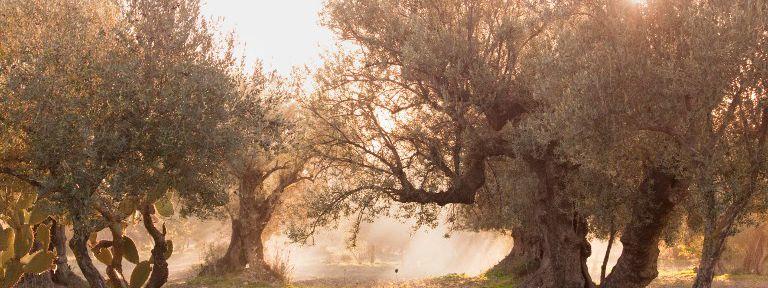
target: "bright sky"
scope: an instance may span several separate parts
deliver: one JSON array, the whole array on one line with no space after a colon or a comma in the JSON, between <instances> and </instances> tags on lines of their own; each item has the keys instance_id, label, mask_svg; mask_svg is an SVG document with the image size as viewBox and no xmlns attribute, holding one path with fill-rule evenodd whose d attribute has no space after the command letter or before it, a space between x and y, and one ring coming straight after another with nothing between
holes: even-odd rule
<instances>
[{"instance_id":1,"label":"bright sky","mask_svg":"<svg viewBox=\"0 0 768 288\"><path fill-rule=\"evenodd\" d=\"M318 14L322 8L322 0L204 0L203 14L221 20L222 28L226 31L235 30L239 41L245 45L245 55L250 63L260 58L264 63L266 68L275 68L282 74L287 75L293 66L306 64L313 66L318 63L320 54L333 46L334 40L332 33L320 25Z\"/></svg>"}]
</instances>

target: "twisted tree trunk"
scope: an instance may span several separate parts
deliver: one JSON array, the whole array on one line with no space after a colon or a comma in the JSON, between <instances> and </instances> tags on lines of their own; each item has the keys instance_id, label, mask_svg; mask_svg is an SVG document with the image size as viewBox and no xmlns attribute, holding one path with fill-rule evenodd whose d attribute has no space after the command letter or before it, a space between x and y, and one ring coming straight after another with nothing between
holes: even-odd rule
<instances>
[{"instance_id":1,"label":"twisted tree trunk","mask_svg":"<svg viewBox=\"0 0 768 288\"><path fill-rule=\"evenodd\" d=\"M73 272L68 263L65 226L54 221L51 230L51 244L52 248L55 248L57 255L55 262L56 268L52 275L53 282L59 285L70 287L83 287L87 285L85 280Z\"/></svg>"},{"instance_id":2,"label":"twisted tree trunk","mask_svg":"<svg viewBox=\"0 0 768 288\"><path fill-rule=\"evenodd\" d=\"M515 241L512 251L498 264L491 271L508 275L513 275L522 280L520 287L576 287L580 288L589 287L594 287L585 262L591 253L586 237L586 230L573 225L579 221L571 217L569 224L555 221L546 221L555 225L542 224L531 229L516 229L514 237Z\"/></svg>"},{"instance_id":3,"label":"twisted tree trunk","mask_svg":"<svg viewBox=\"0 0 768 288\"><path fill-rule=\"evenodd\" d=\"M630 220L622 231L620 239L623 245L622 253L612 271L607 277L601 287L614 288L634 288L645 287L658 276L657 265L658 257L660 252L658 247L661 234L669 221L669 217L678 201L684 198L689 182L677 178L672 174L660 168L654 168L649 171L638 189L639 194L633 206Z\"/></svg>"},{"instance_id":4,"label":"twisted tree trunk","mask_svg":"<svg viewBox=\"0 0 768 288\"><path fill-rule=\"evenodd\" d=\"M160 288L168 281L169 273L167 259L166 255L168 248L165 236L167 232L164 223L162 226L162 231L156 228L153 221L152 216L155 213L153 205L146 205L141 211L143 225L152 238L154 243L153 248L151 252L152 270L148 280L144 287L149 288Z\"/></svg>"},{"instance_id":5,"label":"twisted tree trunk","mask_svg":"<svg viewBox=\"0 0 768 288\"><path fill-rule=\"evenodd\" d=\"M585 262L591 253L590 245L586 238L588 230L586 220L573 211L573 206L562 193L565 184L563 180L572 167L555 161L550 154L541 159L526 156L526 161L539 178L539 187L529 198L532 202L532 207L521 225L512 232L515 242L511 253L493 269L497 271L514 275L522 279L521 287L564 288L575 288L594 287Z\"/></svg>"},{"instance_id":6,"label":"twisted tree trunk","mask_svg":"<svg viewBox=\"0 0 768 288\"><path fill-rule=\"evenodd\" d=\"M717 265L722 255L725 245L727 239L733 231L733 226L748 204L752 194L750 193L739 198L735 203L728 207L721 217L717 217L714 212L714 208L710 208L710 212L705 229L705 233L702 253L701 255L696 277L693 286L695 288L711 288L713 279ZM711 197L708 205L714 206L714 197Z\"/></svg>"},{"instance_id":7,"label":"twisted tree trunk","mask_svg":"<svg viewBox=\"0 0 768 288\"><path fill-rule=\"evenodd\" d=\"M541 235L539 233L535 233L534 229L530 229L527 222L520 227L514 228L512 232L514 243L511 252L503 259L491 269L492 272L507 275L525 276L534 272L540 265L544 253L543 251Z\"/></svg>"},{"instance_id":8,"label":"twisted tree trunk","mask_svg":"<svg viewBox=\"0 0 768 288\"><path fill-rule=\"evenodd\" d=\"M216 262L212 272L221 273L242 271L247 268L261 269L268 270L264 255L264 251L262 235L271 217L271 209L260 209L264 205L251 193L239 193L238 197L240 201L239 207L237 215L232 217L231 221L232 231L228 248L224 256ZM245 183L244 187L251 187Z\"/></svg>"},{"instance_id":9,"label":"twisted tree trunk","mask_svg":"<svg viewBox=\"0 0 768 288\"><path fill-rule=\"evenodd\" d=\"M529 163L543 183L534 198L531 220L513 233L516 241L511 253L494 268L504 272L514 273L523 279L522 287L594 287L586 266L586 259L591 253L589 244L586 239L587 229L585 220L574 215L562 212L569 210L568 201L556 193L562 184L555 181L561 177L564 166L556 166L541 160L529 159ZM658 276L657 265L659 251L658 246L661 234L677 201L685 196L689 184L660 169L652 169L638 188L639 196L632 211L632 217L621 234L624 247L617 264L600 287L645 287Z\"/></svg>"},{"instance_id":10,"label":"twisted tree trunk","mask_svg":"<svg viewBox=\"0 0 768 288\"><path fill-rule=\"evenodd\" d=\"M124 276L122 267L124 243L123 237L124 235L124 228L121 224L113 223L108 227L112 236L112 240L108 242L111 246L107 249L111 249L112 257L112 262L107 264L106 271L107 279L112 287L129 287L129 284Z\"/></svg>"},{"instance_id":11,"label":"twisted tree trunk","mask_svg":"<svg viewBox=\"0 0 768 288\"><path fill-rule=\"evenodd\" d=\"M92 261L89 254L87 243L90 232L85 224L78 220L79 217L75 216L73 220L74 226L74 233L73 238L68 242L74 254L81 271L91 288L107 288L108 286L105 281L105 280L95 266Z\"/></svg>"},{"instance_id":12,"label":"twisted tree trunk","mask_svg":"<svg viewBox=\"0 0 768 288\"><path fill-rule=\"evenodd\" d=\"M295 167L280 176L276 187L268 194L261 193L263 189L263 183L270 172L263 172L257 169L252 169L241 175L240 184L237 195L239 200L239 206L237 214L233 216L231 221L232 231L230 242L227 251L224 256L211 266L204 269L200 274L217 274L242 271L247 268L255 272L261 280L270 281L283 281L283 276L269 266L265 259L264 250L264 232L268 225L281 201L283 194L288 187L301 179L298 175L300 167Z\"/></svg>"}]
</instances>

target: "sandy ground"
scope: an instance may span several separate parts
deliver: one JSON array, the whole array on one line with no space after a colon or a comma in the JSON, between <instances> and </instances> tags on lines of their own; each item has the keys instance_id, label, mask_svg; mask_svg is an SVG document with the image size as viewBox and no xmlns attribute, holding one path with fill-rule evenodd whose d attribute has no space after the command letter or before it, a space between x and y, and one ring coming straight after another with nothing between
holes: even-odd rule
<instances>
[{"instance_id":1,"label":"sandy ground","mask_svg":"<svg viewBox=\"0 0 768 288\"><path fill-rule=\"evenodd\" d=\"M478 276L472 277L456 274L425 279L395 280L370 279L368 270L356 270L347 267L347 277L342 278L330 277L307 280L297 281L287 285L268 285L249 282L236 276L217 278L196 278L186 281L178 281L169 286L173 288L225 288L244 287L248 288L265 287L321 288L361 288L365 287L378 288L488 288L515 287L513 279ZM716 277L713 286L717 288L749 288L768 287L768 276L750 275L722 275ZM662 271L659 278L654 281L649 287L654 288L676 288L691 287L694 274L690 269L681 271Z\"/></svg>"},{"instance_id":2,"label":"sandy ground","mask_svg":"<svg viewBox=\"0 0 768 288\"><path fill-rule=\"evenodd\" d=\"M511 239L490 233L455 233L449 238L444 236L447 231L443 229L408 231L408 225L387 221L370 226L377 229L363 229L359 243L360 249L351 252L344 244L346 235L342 229L326 232L311 246L302 246L290 243L280 237L270 240L267 246L268 261L286 261L292 268L291 274L294 281L287 287L304 288L337 287L408 288L425 287L465 288L484 287L514 287L512 279L490 279L479 275L501 259L511 249ZM235 276L219 278L196 278L196 268L200 266L208 254L222 255L224 251L211 251L212 247L223 248L229 237L229 227L226 223L217 221L190 223L188 230L175 236L177 249L169 260L171 276L169 288L225 288L286 287L252 283L247 279ZM667 288L690 287L694 275L691 270L685 270L694 263L675 263L662 261L660 277L651 284L651 288ZM763 287L768 288L768 276L736 275L724 275L716 278L713 287L732 288ZM598 271L604 251L604 242L593 242L594 253L588 262L591 271ZM148 258L150 244L148 239L136 242L142 249L142 258ZM620 252L621 247L613 247L609 266L614 263ZM77 270L74 257L70 257L72 267ZM125 270L131 270L133 265L127 265Z\"/></svg>"},{"instance_id":3,"label":"sandy ground","mask_svg":"<svg viewBox=\"0 0 768 288\"><path fill-rule=\"evenodd\" d=\"M175 284L168 286L172 288L208 288L263 287L283 287L306 288L329 288L333 287L344 288L365 288L369 287L374 288L488 288L515 287L514 283L506 282L497 282L474 278L466 279L436 279L414 280L402 282L372 281L359 281L339 279L328 279L296 282L289 285L275 285L249 284L246 282L232 282L228 283L218 282L208 282L197 284ZM750 276L740 276L739 279L717 280L714 282L713 287L718 288L749 288L768 287L768 279L762 278L754 279ZM691 287L692 279L662 279L657 280L648 287L653 288L684 288Z\"/></svg>"}]
</instances>

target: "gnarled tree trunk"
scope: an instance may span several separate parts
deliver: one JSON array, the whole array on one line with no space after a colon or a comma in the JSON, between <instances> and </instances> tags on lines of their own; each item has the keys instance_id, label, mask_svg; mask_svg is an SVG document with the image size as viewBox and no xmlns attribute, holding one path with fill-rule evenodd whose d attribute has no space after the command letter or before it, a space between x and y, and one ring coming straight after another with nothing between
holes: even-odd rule
<instances>
[{"instance_id":1,"label":"gnarled tree trunk","mask_svg":"<svg viewBox=\"0 0 768 288\"><path fill-rule=\"evenodd\" d=\"M514 275L522 280L520 287L594 287L586 265L586 261L590 254L588 243L585 238L587 230L579 229L573 229L574 225L558 225L558 227L530 227L533 229L517 229L513 231L514 237L514 245L512 251L499 263L491 271L509 275Z\"/></svg>"},{"instance_id":2,"label":"gnarled tree trunk","mask_svg":"<svg viewBox=\"0 0 768 288\"><path fill-rule=\"evenodd\" d=\"M508 275L525 276L535 271L540 265L543 255L543 251L541 235L534 232L537 231L526 224L522 224L521 227L514 228L512 232L514 243L511 252L490 270L501 274Z\"/></svg>"},{"instance_id":3,"label":"gnarled tree trunk","mask_svg":"<svg viewBox=\"0 0 768 288\"><path fill-rule=\"evenodd\" d=\"M51 244L52 248L55 248L57 255L55 262L56 268L52 275L53 282L59 285L70 287L83 287L87 285L85 280L73 272L68 263L65 226L54 222L51 228Z\"/></svg>"},{"instance_id":4,"label":"gnarled tree trunk","mask_svg":"<svg viewBox=\"0 0 768 288\"><path fill-rule=\"evenodd\" d=\"M152 270L148 280L144 287L149 288L161 288L167 281L169 276L169 272L166 254L168 250L166 239L165 240L166 230L165 225L162 226L162 231L156 228L153 221L152 216L155 213L153 205L146 205L141 212L143 225L152 238L154 243L151 252Z\"/></svg>"},{"instance_id":5,"label":"gnarled tree trunk","mask_svg":"<svg viewBox=\"0 0 768 288\"><path fill-rule=\"evenodd\" d=\"M739 199L726 210L719 218L712 212L708 215L708 222L705 226L705 234L702 252L695 280L693 286L695 288L711 288L714 274L723 252L726 241L730 235L734 224L749 202L750 196L745 194L744 197ZM714 201L707 204L714 207ZM708 199L714 200L714 196ZM714 208L710 208L711 212Z\"/></svg>"},{"instance_id":6,"label":"gnarled tree trunk","mask_svg":"<svg viewBox=\"0 0 768 288\"><path fill-rule=\"evenodd\" d=\"M75 216L73 220L74 226L74 234L72 239L70 239L69 244L74 254L81 271L91 288L106 288L108 287L104 279L93 263L92 259L90 257L87 243L90 232L85 224L78 220L79 217Z\"/></svg>"},{"instance_id":7,"label":"gnarled tree trunk","mask_svg":"<svg viewBox=\"0 0 768 288\"><path fill-rule=\"evenodd\" d=\"M266 228L280 203L283 194L286 188L300 180L298 176L299 166L294 168L280 176L277 186L265 197L259 198L263 183L270 172L263 172L257 169L252 169L241 175L240 184L238 194L239 204L238 213L231 219L232 232L229 246L225 255L215 263L203 270L200 274L217 274L242 271L247 268L255 272L258 277L266 281L279 281L284 279L266 263L264 252L263 235Z\"/></svg>"},{"instance_id":8,"label":"gnarled tree trunk","mask_svg":"<svg viewBox=\"0 0 768 288\"><path fill-rule=\"evenodd\" d=\"M240 206L237 215L231 219L232 232L229 245L226 254L214 264L214 268L216 273L236 272L244 270L245 268L264 269L268 270L264 256L264 252L262 235L271 216L271 212L260 209L263 206L252 193L239 193Z\"/></svg>"},{"instance_id":9,"label":"gnarled tree trunk","mask_svg":"<svg viewBox=\"0 0 768 288\"><path fill-rule=\"evenodd\" d=\"M660 252L658 247L661 234L669 221L669 217L678 201L684 197L688 186L688 182L677 178L672 174L661 168L653 168L648 172L638 190L639 195L632 208L631 218L621 233L621 241L623 245L622 253L612 271L607 277L601 287L618 288L628 288L645 287L658 276L657 265L658 257Z\"/></svg>"},{"instance_id":10,"label":"gnarled tree trunk","mask_svg":"<svg viewBox=\"0 0 768 288\"><path fill-rule=\"evenodd\" d=\"M594 286L586 266L586 260L591 253L590 245L586 239L587 231L586 219L578 216L573 210L572 204L561 193L564 188L563 178L570 168L555 161L548 157L541 159L526 156L526 160L539 179L539 187L529 199L533 202L529 214L523 221L522 225L513 231L515 242L511 253L494 268L494 270L515 275L522 279L521 287L581 288Z\"/></svg>"},{"instance_id":11,"label":"gnarled tree trunk","mask_svg":"<svg viewBox=\"0 0 768 288\"><path fill-rule=\"evenodd\" d=\"M280 278L267 264L264 253L263 236L264 231L272 215L271 209L264 210L256 208L264 205L257 205L240 210L239 218L232 219L232 233L230 243L227 252L217 265L217 269L228 269L223 271L239 271L247 268L257 272L260 279L272 281Z\"/></svg>"}]
</instances>

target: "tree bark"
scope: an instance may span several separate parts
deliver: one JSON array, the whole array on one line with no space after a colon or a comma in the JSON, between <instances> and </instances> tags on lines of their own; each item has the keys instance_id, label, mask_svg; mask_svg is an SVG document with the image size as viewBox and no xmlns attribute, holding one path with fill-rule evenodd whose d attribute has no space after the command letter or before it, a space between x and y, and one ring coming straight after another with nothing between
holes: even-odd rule
<instances>
[{"instance_id":1,"label":"tree bark","mask_svg":"<svg viewBox=\"0 0 768 288\"><path fill-rule=\"evenodd\" d=\"M93 263L90 257L87 245L88 238L90 233L82 223L76 219L74 221L74 233L73 237L70 241L69 244L74 254L80 269L89 284L90 288L106 288L108 287L104 279Z\"/></svg>"},{"instance_id":2,"label":"tree bark","mask_svg":"<svg viewBox=\"0 0 768 288\"><path fill-rule=\"evenodd\" d=\"M20 281L13 287L16 288L30 288L51 287L60 287L52 281L50 273L43 273L41 274L24 274Z\"/></svg>"},{"instance_id":3,"label":"tree bark","mask_svg":"<svg viewBox=\"0 0 768 288\"><path fill-rule=\"evenodd\" d=\"M708 197L709 214L705 229L704 242L696 277L693 286L695 288L708 288L712 286L713 277L724 248L727 239L732 231L733 225L738 217L743 213L743 209L749 202L750 196L749 195L738 200L723 213L720 218L716 215L714 205L714 197Z\"/></svg>"},{"instance_id":4,"label":"tree bark","mask_svg":"<svg viewBox=\"0 0 768 288\"><path fill-rule=\"evenodd\" d=\"M154 243L153 249L151 250L152 270L149 278L144 288L161 288L167 281L169 276L168 263L165 255L168 249L166 239L165 240L166 230L165 225L162 226L162 231L158 230L155 226L152 219L152 214L154 214L154 207L151 205L146 205L141 212L143 225L152 238Z\"/></svg>"},{"instance_id":5,"label":"tree bark","mask_svg":"<svg viewBox=\"0 0 768 288\"><path fill-rule=\"evenodd\" d=\"M715 233L717 234L708 233L705 237L703 245L702 255L700 259L695 280L692 287L697 288L711 288L716 266L721 257L727 235L724 233Z\"/></svg>"},{"instance_id":6,"label":"tree bark","mask_svg":"<svg viewBox=\"0 0 768 288\"><path fill-rule=\"evenodd\" d=\"M522 279L521 287L561 288L575 288L594 287L585 262L591 253L591 248L586 238L588 232L586 219L575 213L572 205L562 194L565 185L562 181L571 168L550 158L540 159L526 156L526 160L539 179L539 187L529 199L533 202L530 214L525 217L521 226L513 231L515 242L511 253L493 269L503 273L510 273Z\"/></svg>"},{"instance_id":7,"label":"tree bark","mask_svg":"<svg viewBox=\"0 0 768 288\"><path fill-rule=\"evenodd\" d=\"M649 171L638 189L639 196L632 208L631 217L621 234L621 241L623 245L622 253L612 271L606 278L605 283L600 287L632 288L645 287L658 276L657 265L659 250L658 246L661 234L668 223L670 214L678 201L684 197L688 186L688 182L677 178L672 174L667 172L660 168L654 168Z\"/></svg>"},{"instance_id":8,"label":"tree bark","mask_svg":"<svg viewBox=\"0 0 768 288\"><path fill-rule=\"evenodd\" d=\"M588 243L583 229L574 229L572 225L559 225L559 227L524 229L517 229L514 233L514 245L512 251L490 271L506 275L512 275L522 280L520 287L539 287L543 288L554 287L594 287L586 265L586 261L590 254Z\"/></svg>"},{"instance_id":9,"label":"tree bark","mask_svg":"<svg viewBox=\"0 0 768 288\"><path fill-rule=\"evenodd\" d=\"M520 227L513 229L512 233L514 242L511 252L503 259L491 269L492 272L507 275L511 275L524 276L533 273L539 267L542 260L543 251L541 235L524 225L524 227Z\"/></svg>"},{"instance_id":10,"label":"tree bark","mask_svg":"<svg viewBox=\"0 0 768 288\"><path fill-rule=\"evenodd\" d=\"M615 229L612 221L611 228L611 229L608 241L604 258L601 266L600 283L604 283L606 274L607 266L608 263L610 258L610 253L615 239L616 233Z\"/></svg>"},{"instance_id":11,"label":"tree bark","mask_svg":"<svg viewBox=\"0 0 768 288\"><path fill-rule=\"evenodd\" d=\"M564 165L555 162L548 157L544 159L527 158L527 161L539 179L539 189L533 198L535 204L533 212L534 220L538 223L534 227L541 236L543 249L542 257L537 270L527 276L523 282L523 287L572 287L576 288L589 287L593 285L586 268L586 259L591 254L590 245L586 240L587 228L585 219L580 219L574 214L572 206L562 193L564 183L563 179L566 175L568 168Z\"/></svg>"},{"instance_id":12,"label":"tree bark","mask_svg":"<svg viewBox=\"0 0 768 288\"><path fill-rule=\"evenodd\" d=\"M251 217L246 216L231 219L232 233L226 254L214 265L217 273L237 272L246 269L246 267L261 266L266 266L263 249L262 234L264 229L261 225L257 225L258 221L253 221L247 218L260 218L258 217ZM242 215L250 215L248 214L239 214Z\"/></svg>"},{"instance_id":13,"label":"tree bark","mask_svg":"<svg viewBox=\"0 0 768 288\"><path fill-rule=\"evenodd\" d=\"M239 205L237 214L233 216L231 222L232 232L228 249L224 256L212 265L203 269L200 274L218 274L243 271L247 268L255 272L261 280L270 281L282 280L280 275L267 264L264 254L263 234L279 203L281 194L290 181L295 181L295 177L290 179L281 178L277 188L263 200L257 197L261 188L266 175L256 170L252 170L242 176L238 193Z\"/></svg>"},{"instance_id":14,"label":"tree bark","mask_svg":"<svg viewBox=\"0 0 768 288\"><path fill-rule=\"evenodd\" d=\"M112 247L110 248L112 252L112 262L107 265L106 272L109 282L112 287L129 287L129 284L124 276L122 267L124 243L123 239L124 229L121 223L112 223L109 228L112 236Z\"/></svg>"},{"instance_id":15,"label":"tree bark","mask_svg":"<svg viewBox=\"0 0 768 288\"><path fill-rule=\"evenodd\" d=\"M259 204L255 194L261 186L263 179L260 174L247 173L241 177L237 194L239 203L238 211L231 218L231 227L232 231L228 248L224 256L213 265L213 271L203 271L206 272L213 272L217 274L243 271L254 259L258 264L263 260L263 249L261 236L263 229L259 224L258 218L261 211L254 211Z\"/></svg>"},{"instance_id":16,"label":"tree bark","mask_svg":"<svg viewBox=\"0 0 768 288\"><path fill-rule=\"evenodd\" d=\"M73 272L71 267L69 266L68 262L65 226L54 222L51 228L51 244L52 248L55 248L57 255L55 262L56 268L52 275L52 279L54 283L68 287L83 287L87 285L85 280Z\"/></svg>"}]
</instances>

